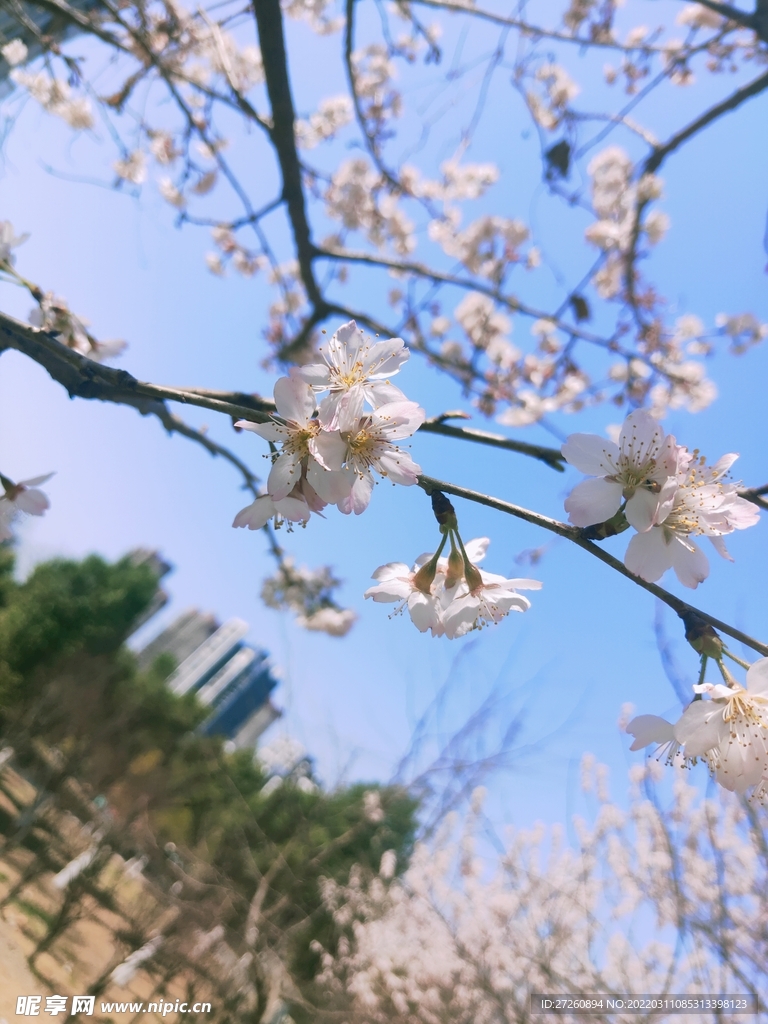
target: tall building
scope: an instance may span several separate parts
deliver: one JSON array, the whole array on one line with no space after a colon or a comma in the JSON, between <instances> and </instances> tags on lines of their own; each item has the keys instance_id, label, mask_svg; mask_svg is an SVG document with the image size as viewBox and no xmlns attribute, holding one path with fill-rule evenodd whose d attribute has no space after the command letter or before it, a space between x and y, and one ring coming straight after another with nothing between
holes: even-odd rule
<instances>
[{"instance_id":1,"label":"tall building","mask_svg":"<svg viewBox=\"0 0 768 1024\"><path fill-rule=\"evenodd\" d=\"M171 654L177 666L167 680L167 686L178 696L194 692L199 701L212 711L198 729L202 734L226 736L238 749L254 746L259 736L281 714L268 699L277 682L266 653L243 643L250 627L242 619L233 618L218 626L214 616L189 608L157 637L143 648L137 655L140 667L147 668L162 654Z\"/></svg>"}]
</instances>

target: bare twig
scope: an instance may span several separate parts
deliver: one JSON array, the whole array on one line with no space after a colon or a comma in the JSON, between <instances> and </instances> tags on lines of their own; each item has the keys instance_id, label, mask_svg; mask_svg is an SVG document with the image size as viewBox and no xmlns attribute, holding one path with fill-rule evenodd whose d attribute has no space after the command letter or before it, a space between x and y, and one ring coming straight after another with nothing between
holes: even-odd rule
<instances>
[{"instance_id":1,"label":"bare twig","mask_svg":"<svg viewBox=\"0 0 768 1024\"><path fill-rule=\"evenodd\" d=\"M418 483L427 494L439 491L469 500L495 509L547 530L572 542L639 586L651 593L673 609L685 622L697 618L737 640L764 656L768 656L768 645L727 624L677 597L656 584L648 582L630 572L623 563L584 537L580 529L543 515L488 495L426 476L420 476Z\"/></svg>"}]
</instances>

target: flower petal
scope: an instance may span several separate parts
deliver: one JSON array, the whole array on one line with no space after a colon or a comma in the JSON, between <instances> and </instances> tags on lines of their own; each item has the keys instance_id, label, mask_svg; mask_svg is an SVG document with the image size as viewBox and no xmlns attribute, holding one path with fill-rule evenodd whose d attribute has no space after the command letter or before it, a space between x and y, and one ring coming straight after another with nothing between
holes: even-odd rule
<instances>
[{"instance_id":1,"label":"flower petal","mask_svg":"<svg viewBox=\"0 0 768 1024\"><path fill-rule=\"evenodd\" d=\"M260 497L237 514L232 525L237 528L246 527L251 530L261 529L275 514L275 505L270 496L266 495Z\"/></svg>"},{"instance_id":2,"label":"flower petal","mask_svg":"<svg viewBox=\"0 0 768 1024\"><path fill-rule=\"evenodd\" d=\"M728 727L722 716L723 707L706 700L697 700L688 705L680 719L674 726L674 738L685 747L685 754L690 757L701 757L718 745L722 736L728 732Z\"/></svg>"},{"instance_id":3,"label":"flower petal","mask_svg":"<svg viewBox=\"0 0 768 1024\"><path fill-rule=\"evenodd\" d=\"M672 565L679 581L688 588L694 589L709 576L709 564L706 556L700 548L689 540L684 543L676 536L669 546Z\"/></svg>"},{"instance_id":4,"label":"flower petal","mask_svg":"<svg viewBox=\"0 0 768 1024\"><path fill-rule=\"evenodd\" d=\"M643 533L650 529L655 523L659 507L659 495L653 493L648 489L641 487L635 493L627 502L625 512L626 519L639 533Z\"/></svg>"},{"instance_id":5,"label":"flower petal","mask_svg":"<svg viewBox=\"0 0 768 1024\"><path fill-rule=\"evenodd\" d=\"M603 476L585 480L575 486L565 502L565 509L569 515L569 521L575 526L584 527L604 522L612 517L619 509L622 499L622 487L620 483L607 480Z\"/></svg>"},{"instance_id":6,"label":"flower petal","mask_svg":"<svg viewBox=\"0 0 768 1024\"><path fill-rule=\"evenodd\" d=\"M312 417L315 410L315 401L314 394L311 388L304 380L288 377L280 377L274 385L274 396L278 414L286 420L306 426Z\"/></svg>"},{"instance_id":7,"label":"flower petal","mask_svg":"<svg viewBox=\"0 0 768 1024\"><path fill-rule=\"evenodd\" d=\"M672 557L670 551L671 544L665 542L663 528L655 527L645 533L638 533L630 541L624 559L624 564L630 572L649 582L656 582L672 565Z\"/></svg>"},{"instance_id":8,"label":"flower petal","mask_svg":"<svg viewBox=\"0 0 768 1024\"><path fill-rule=\"evenodd\" d=\"M17 496L14 503L18 509L28 514L41 516L50 506L50 502L47 496L41 491L33 488L22 490Z\"/></svg>"},{"instance_id":9,"label":"flower petal","mask_svg":"<svg viewBox=\"0 0 768 1024\"><path fill-rule=\"evenodd\" d=\"M301 472L300 457L294 453L283 453L273 463L267 482L267 490L270 496L276 501L285 498L300 479Z\"/></svg>"},{"instance_id":10,"label":"flower petal","mask_svg":"<svg viewBox=\"0 0 768 1024\"><path fill-rule=\"evenodd\" d=\"M630 747L631 752L641 749L653 744L664 744L674 739L674 729L671 723L658 716L652 715L641 715L632 719L627 725L625 731L635 739Z\"/></svg>"},{"instance_id":11,"label":"flower petal","mask_svg":"<svg viewBox=\"0 0 768 1024\"><path fill-rule=\"evenodd\" d=\"M619 455L618 446L613 442L598 435L582 433L576 433L569 436L562 446L561 451L564 457L569 463L582 472L590 476L602 476L614 474L617 466Z\"/></svg>"}]
</instances>

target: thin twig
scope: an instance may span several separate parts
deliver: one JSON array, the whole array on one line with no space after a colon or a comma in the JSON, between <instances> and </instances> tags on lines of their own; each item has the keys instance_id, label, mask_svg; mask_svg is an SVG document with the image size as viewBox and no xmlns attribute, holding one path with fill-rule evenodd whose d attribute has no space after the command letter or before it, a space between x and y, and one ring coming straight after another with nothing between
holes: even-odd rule
<instances>
[{"instance_id":1,"label":"thin twig","mask_svg":"<svg viewBox=\"0 0 768 1024\"><path fill-rule=\"evenodd\" d=\"M676 612L682 619L698 618L763 655L768 657L768 644L763 643L682 600L656 584L646 581L630 572L623 563L584 537L579 529L554 519L488 495L426 476L421 476L417 482L427 494L439 491L469 500L495 509L547 530L574 543L661 600Z\"/></svg>"}]
</instances>

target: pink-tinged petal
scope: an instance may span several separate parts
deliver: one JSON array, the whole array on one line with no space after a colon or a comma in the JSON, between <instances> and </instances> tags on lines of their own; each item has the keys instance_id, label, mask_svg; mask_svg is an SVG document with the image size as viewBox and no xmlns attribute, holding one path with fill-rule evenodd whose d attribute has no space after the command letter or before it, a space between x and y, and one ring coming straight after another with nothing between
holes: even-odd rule
<instances>
[{"instance_id":1,"label":"pink-tinged petal","mask_svg":"<svg viewBox=\"0 0 768 1024\"><path fill-rule=\"evenodd\" d=\"M376 410L374 417L375 422L381 422L385 423L386 436L390 439L395 440L408 437L415 433L424 422L426 418L426 411L415 402L406 401L390 403Z\"/></svg>"},{"instance_id":2,"label":"pink-tinged petal","mask_svg":"<svg viewBox=\"0 0 768 1024\"><path fill-rule=\"evenodd\" d=\"M314 394L310 386L304 381L287 377L282 377L277 380L274 387L274 396L278 414L284 419L305 426L309 423L315 410L315 401Z\"/></svg>"},{"instance_id":3,"label":"pink-tinged petal","mask_svg":"<svg viewBox=\"0 0 768 1024\"><path fill-rule=\"evenodd\" d=\"M365 376L371 380L381 379L396 374L408 359L410 354L403 340L399 338L379 341L372 346L364 360L362 371Z\"/></svg>"},{"instance_id":4,"label":"pink-tinged petal","mask_svg":"<svg viewBox=\"0 0 768 1024\"><path fill-rule=\"evenodd\" d=\"M643 409L632 412L625 420L619 437L619 447L622 454L637 466L643 465L650 458L657 456L661 451L665 437L664 430L650 413Z\"/></svg>"},{"instance_id":5,"label":"pink-tinged petal","mask_svg":"<svg viewBox=\"0 0 768 1024\"><path fill-rule=\"evenodd\" d=\"M408 567L405 563L388 563L377 568L372 575L373 580L386 581L397 578L410 579L410 571Z\"/></svg>"},{"instance_id":6,"label":"pink-tinged petal","mask_svg":"<svg viewBox=\"0 0 768 1024\"><path fill-rule=\"evenodd\" d=\"M666 544L662 528L656 527L646 533L634 535L629 544L624 559L624 564L630 572L649 582L656 582L672 565L671 545Z\"/></svg>"},{"instance_id":7,"label":"pink-tinged petal","mask_svg":"<svg viewBox=\"0 0 768 1024\"><path fill-rule=\"evenodd\" d=\"M440 619L440 610L436 598L420 593L413 593L408 600L408 608L411 620L418 630L423 633L428 630L433 630L438 626Z\"/></svg>"},{"instance_id":8,"label":"pink-tinged petal","mask_svg":"<svg viewBox=\"0 0 768 1024\"><path fill-rule=\"evenodd\" d=\"M735 561L728 550L725 542L721 536L710 536L709 539L715 549L722 558L731 562Z\"/></svg>"},{"instance_id":9,"label":"pink-tinged petal","mask_svg":"<svg viewBox=\"0 0 768 1024\"><path fill-rule=\"evenodd\" d=\"M305 501L299 498L290 495L274 502L276 511L286 519L293 522L307 522L311 515L311 511Z\"/></svg>"},{"instance_id":10,"label":"pink-tinged petal","mask_svg":"<svg viewBox=\"0 0 768 1024\"><path fill-rule=\"evenodd\" d=\"M408 486L415 484L421 472L421 467L413 461L408 454L400 450L395 450L383 454L378 461L381 473L394 483Z\"/></svg>"},{"instance_id":11,"label":"pink-tinged petal","mask_svg":"<svg viewBox=\"0 0 768 1024\"><path fill-rule=\"evenodd\" d=\"M338 425L339 407L346 393L339 391L335 391L327 395L320 404L318 410L318 418L323 430L338 430Z\"/></svg>"},{"instance_id":12,"label":"pink-tinged petal","mask_svg":"<svg viewBox=\"0 0 768 1024\"><path fill-rule=\"evenodd\" d=\"M285 498L299 481L301 474L301 467L299 457L295 454L286 453L279 456L273 464L267 482L267 491L274 501Z\"/></svg>"},{"instance_id":13,"label":"pink-tinged petal","mask_svg":"<svg viewBox=\"0 0 768 1024\"><path fill-rule=\"evenodd\" d=\"M539 590L543 588L543 583L534 579L520 578L512 578L504 580L502 585L506 588L514 590Z\"/></svg>"},{"instance_id":14,"label":"pink-tinged petal","mask_svg":"<svg viewBox=\"0 0 768 1024\"><path fill-rule=\"evenodd\" d=\"M311 386L317 390L322 390L330 387L330 375L328 366L323 363L313 364L300 367L292 367L290 371L290 377L295 380L301 381Z\"/></svg>"},{"instance_id":15,"label":"pink-tinged petal","mask_svg":"<svg viewBox=\"0 0 768 1024\"><path fill-rule=\"evenodd\" d=\"M310 441L308 446L312 455L323 468L329 471L337 471L341 470L347 456L348 447L338 431L323 430Z\"/></svg>"},{"instance_id":16,"label":"pink-tinged petal","mask_svg":"<svg viewBox=\"0 0 768 1024\"><path fill-rule=\"evenodd\" d=\"M679 489L679 484L676 476L670 476L662 483L660 493L657 495L658 507L655 518L655 526L663 523L668 517L674 506L675 498Z\"/></svg>"},{"instance_id":17,"label":"pink-tinged petal","mask_svg":"<svg viewBox=\"0 0 768 1024\"><path fill-rule=\"evenodd\" d=\"M332 336L329 347L335 348L341 346L352 350L351 354L354 355L359 347L364 338L363 332L357 328L356 320L351 320L340 326Z\"/></svg>"},{"instance_id":18,"label":"pink-tinged petal","mask_svg":"<svg viewBox=\"0 0 768 1024\"><path fill-rule=\"evenodd\" d=\"M232 525L237 528L247 528L251 530L257 530L263 528L266 524L275 514L275 504L269 496L263 496L258 498L252 503L237 514Z\"/></svg>"},{"instance_id":19,"label":"pink-tinged petal","mask_svg":"<svg viewBox=\"0 0 768 1024\"><path fill-rule=\"evenodd\" d=\"M616 472L619 455L619 448L614 442L594 434L576 433L569 436L561 448L562 455L568 463L587 475L592 476L600 476L611 475Z\"/></svg>"},{"instance_id":20,"label":"pink-tinged petal","mask_svg":"<svg viewBox=\"0 0 768 1024\"><path fill-rule=\"evenodd\" d=\"M255 433L266 440L276 444L285 441L289 435L288 431L285 427L273 422L259 423L244 420L240 420L235 423L236 427Z\"/></svg>"},{"instance_id":21,"label":"pink-tinged petal","mask_svg":"<svg viewBox=\"0 0 768 1024\"><path fill-rule=\"evenodd\" d=\"M336 504L348 496L354 481L354 471L344 469L337 471L329 471L319 464L314 458L310 458L307 471L307 479L312 487L326 504Z\"/></svg>"},{"instance_id":22,"label":"pink-tinged petal","mask_svg":"<svg viewBox=\"0 0 768 1024\"><path fill-rule=\"evenodd\" d=\"M21 491L17 496L14 502L18 509L28 514L41 516L50 506L49 498L41 491L33 488Z\"/></svg>"},{"instance_id":23,"label":"pink-tinged petal","mask_svg":"<svg viewBox=\"0 0 768 1024\"><path fill-rule=\"evenodd\" d=\"M349 514L353 512L358 515L365 511L369 504L374 484L372 476L368 473L356 477L349 495L341 502L337 506L342 513Z\"/></svg>"},{"instance_id":24,"label":"pink-tinged petal","mask_svg":"<svg viewBox=\"0 0 768 1024\"><path fill-rule=\"evenodd\" d=\"M757 524L760 518L760 513L758 507L751 502L744 498L737 496L731 500L728 506L727 515L729 525L734 529L738 530L745 529Z\"/></svg>"},{"instance_id":25,"label":"pink-tinged petal","mask_svg":"<svg viewBox=\"0 0 768 1024\"><path fill-rule=\"evenodd\" d=\"M398 388L388 381L381 381L366 387L366 394L369 402L375 410L383 406L395 402L407 401L406 395Z\"/></svg>"},{"instance_id":26,"label":"pink-tinged petal","mask_svg":"<svg viewBox=\"0 0 768 1024\"><path fill-rule=\"evenodd\" d=\"M685 467L681 465L681 460L688 454L686 448L677 444L674 435L668 434L665 439L660 452L656 460L657 464L657 474L663 477L676 477Z\"/></svg>"},{"instance_id":27,"label":"pink-tinged petal","mask_svg":"<svg viewBox=\"0 0 768 1024\"><path fill-rule=\"evenodd\" d=\"M365 598L372 598L375 603L388 603L404 600L408 598L412 591L410 584L407 579L398 579L397 578L387 580L367 589L364 594Z\"/></svg>"},{"instance_id":28,"label":"pink-tinged petal","mask_svg":"<svg viewBox=\"0 0 768 1024\"><path fill-rule=\"evenodd\" d=\"M747 685L747 689L751 695L768 697L768 658L763 658L752 664L748 670L746 679Z\"/></svg>"},{"instance_id":29,"label":"pink-tinged petal","mask_svg":"<svg viewBox=\"0 0 768 1024\"><path fill-rule=\"evenodd\" d=\"M676 536L669 546L672 565L680 583L689 588L694 589L709 576L709 564L706 556L700 548L689 540L683 542Z\"/></svg>"},{"instance_id":30,"label":"pink-tinged petal","mask_svg":"<svg viewBox=\"0 0 768 1024\"><path fill-rule=\"evenodd\" d=\"M565 502L565 509L568 513L570 522L575 526L584 527L604 522L617 512L622 502L622 484L600 477L585 480L575 486Z\"/></svg>"},{"instance_id":31,"label":"pink-tinged petal","mask_svg":"<svg viewBox=\"0 0 768 1024\"><path fill-rule=\"evenodd\" d=\"M635 751L653 744L663 744L674 740L674 730L672 724L659 716L651 715L641 715L632 719L627 725L625 731L635 738L629 749Z\"/></svg>"},{"instance_id":32,"label":"pink-tinged petal","mask_svg":"<svg viewBox=\"0 0 768 1024\"><path fill-rule=\"evenodd\" d=\"M48 481L55 475L55 471L37 477L22 481L20 481L20 486L28 488L40 486Z\"/></svg>"},{"instance_id":33,"label":"pink-tinged petal","mask_svg":"<svg viewBox=\"0 0 768 1024\"><path fill-rule=\"evenodd\" d=\"M644 488L639 488L627 502L625 513L626 518L632 527L640 533L644 533L652 527L655 523L659 505L659 496Z\"/></svg>"},{"instance_id":34,"label":"pink-tinged petal","mask_svg":"<svg viewBox=\"0 0 768 1024\"><path fill-rule=\"evenodd\" d=\"M331 503L322 499L322 498L308 481L306 477L302 477L292 493L294 497L297 497L305 501L311 511L321 515L326 506Z\"/></svg>"},{"instance_id":35,"label":"pink-tinged petal","mask_svg":"<svg viewBox=\"0 0 768 1024\"><path fill-rule=\"evenodd\" d=\"M739 459L739 453L729 453L722 456L712 467L713 478L717 479L727 473L733 464Z\"/></svg>"},{"instance_id":36,"label":"pink-tinged petal","mask_svg":"<svg viewBox=\"0 0 768 1024\"><path fill-rule=\"evenodd\" d=\"M338 405L336 420L338 431L355 434L359 431L359 422L362 416L365 396L364 388L356 384L340 398Z\"/></svg>"},{"instance_id":37,"label":"pink-tinged petal","mask_svg":"<svg viewBox=\"0 0 768 1024\"><path fill-rule=\"evenodd\" d=\"M697 700L688 705L680 719L674 726L674 738L685 747L685 754L690 757L701 757L718 745L722 736L728 732L728 725L723 720L721 706L705 700Z\"/></svg>"},{"instance_id":38,"label":"pink-tinged petal","mask_svg":"<svg viewBox=\"0 0 768 1024\"><path fill-rule=\"evenodd\" d=\"M476 564L480 562L485 558L490 542L489 537L480 537L469 540L465 545L465 551L471 563Z\"/></svg>"}]
</instances>

